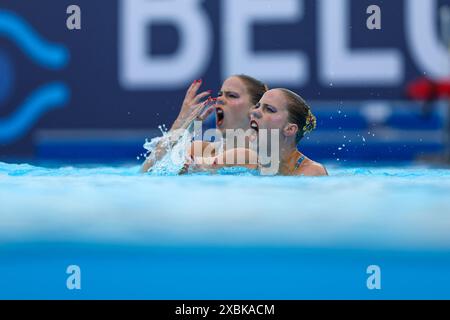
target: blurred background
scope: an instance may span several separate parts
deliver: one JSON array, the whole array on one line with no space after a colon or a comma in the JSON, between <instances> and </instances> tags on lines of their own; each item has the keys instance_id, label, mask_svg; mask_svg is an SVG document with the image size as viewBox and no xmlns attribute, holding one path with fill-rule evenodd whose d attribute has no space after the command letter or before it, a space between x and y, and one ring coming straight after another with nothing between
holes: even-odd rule
<instances>
[{"instance_id":1,"label":"blurred background","mask_svg":"<svg viewBox=\"0 0 450 320\"><path fill-rule=\"evenodd\" d=\"M177 115L187 88L194 79L203 79L204 89L219 90L222 81L230 75L244 73L263 80L271 87L283 86L300 93L311 105L318 119L318 130L302 142L301 150L314 159L336 163L355 162L404 162L419 161L445 163L448 159L448 76L450 69L448 15L444 9L450 0L403 0L392 1L370 0L169 0L165 1L133 0L81 0L73 1L57 0L23 1L3 0L0 5L0 161L87 163L141 163L145 139L159 135L158 126L164 124L169 127ZM81 29L68 30L66 23L70 15L66 11L70 4L77 4L81 10ZM371 14L366 11L371 4L381 8L380 29L368 29L367 21Z\"/></svg>"}]
</instances>

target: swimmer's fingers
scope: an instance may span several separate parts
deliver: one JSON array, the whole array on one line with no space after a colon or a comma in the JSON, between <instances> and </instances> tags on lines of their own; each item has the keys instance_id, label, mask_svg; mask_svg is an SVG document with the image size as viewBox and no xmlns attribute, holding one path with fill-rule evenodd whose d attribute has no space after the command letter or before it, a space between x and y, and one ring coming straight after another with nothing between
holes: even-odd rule
<instances>
[{"instance_id":1,"label":"swimmer's fingers","mask_svg":"<svg viewBox=\"0 0 450 320\"><path fill-rule=\"evenodd\" d=\"M194 119L201 113L201 111L205 106L205 101L204 103L200 103L193 106L192 105L190 116L189 118Z\"/></svg>"},{"instance_id":2,"label":"swimmer's fingers","mask_svg":"<svg viewBox=\"0 0 450 320\"><path fill-rule=\"evenodd\" d=\"M202 121L206 119L210 114L214 112L215 108L214 106L211 106L209 107L200 114L197 118L198 120Z\"/></svg>"},{"instance_id":3,"label":"swimmer's fingers","mask_svg":"<svg viewBox=\"0 0 450 320\"><path fill-rule=\"evenodd\" d=\"M192 99L192 103L194 104L198 104L202 99L211 95L212 91L210 90L206 91L205 91L195 96L196 97Z\"/></svg>"},{"instance_id":4,"label":"swimmer's fingers","mask_svg":"<svg viewBox=\"0 0 450 320\"><path fill-rule=\"evenodd\" d=\"M195 97L198 89L198 80L195 80L190 86L187 91L181 107L180 113L178 117L182 119L186 117L188 112L193 111L189 109L193 106L192 101Z\"/></svg>"},{"instance_id":5,"label":"swimmer's fingers","mask_svg":"<svg viewBox=\"0 0 450 320\"><path fill-rule=\"evenodd\" d=\"M194 88L197 84L197 80L195 80L189 87L187 90L185 95L185 99L184 100L186 101L191 99L193 95L193 92Z\"/></svg>"},{"instance_id":6,"label":"swimmer's fingers","mask_svg":"<svg viewBox=\"0 0 450 320\"><path fill-rule=\"evenodd\" d=\"M205 106L205 102L192 106L190 109L189 115L187 116L180 127L182 129L187 129L193 121L197 119L198 115L200 114L202 110Z\"/></svg>"},{"instance_id":7,"label":"swimmer's fingers","mask_svg":"<svg viewBox=\"0 0 450 320\"><path fill-rule=\"evenodd\" d=\"M183 129L187 129L193 121L198 120L202 121L203 120L214 110L214 107L216 99L212 98L208 98L207 100L201 103L199 103L189 108L190 110L189 115L185 117L183 123L180 127Z\"/></svg>"},{"instance_id":8,"label":"swimmer's fingers","mask_svg":"<svg viewBox=\"0 0 450 320\"><path fill-rule=\"evenodd\" d=\"M196 109L196 105L204 98L211 94L211 90L202 92L203 93L197 94L197 92L203 82L200 80L195 80L188 89L182 105L180 113L178 117L182 120L184 119Z\"/></svg>"},{"instance_id":9,"label":"swimmer's fingers","mask_svg":"<svg viewBox=\"0 0 450 320\"><path fill-rule=\"evenodd\" d=\"M184 100L187 103L189 103L196 97L198 89L199 89L202 83L202 80L195 80L188 89Z\"/></svg>"},{"instance_id":10,"label":"swimmer's fingers","mask_svg":"<svg viewBox=\"0 0 450 320\"><path fill-rule=\"evenodd\" d=\"M209 97L207 100L202 103L197 105L198 109L194 112L196 115L196 119L202 121L214 111L217 99Z\"/></svg>"},{"instance_id":11,"label":"swimmer's fingers","mask_svg":"<svg viewBox=\"0 0 450 320\"><path fill-rule=\"evenodd\" d=\"M200 103L198 103L192 107L191 116L195 119L196 117L197 119L199 115L202 114L205 109L206 111L206 108L210 108L211 107L214 100L215 99L213 99L209 97L208 99Z\"/></svg>"}]
</instances>

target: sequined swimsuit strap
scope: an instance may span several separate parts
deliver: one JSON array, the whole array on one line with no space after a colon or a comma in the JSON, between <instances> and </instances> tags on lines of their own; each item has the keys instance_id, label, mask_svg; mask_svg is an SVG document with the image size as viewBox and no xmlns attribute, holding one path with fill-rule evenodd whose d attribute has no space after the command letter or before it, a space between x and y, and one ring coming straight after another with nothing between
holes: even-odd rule
<instances>
[{"instance_id":1,"label":"sequined swimsuit strap","mask_svg":"<svg viewBox=\"0 0 450 320\"><path fill-rule=\"evenodd\" d=\"M296 165L295 166L295 170L297 170L300 166L303 161L304 161L305 157L303 154L297 161Z\"/></svg>"}]
</instances>

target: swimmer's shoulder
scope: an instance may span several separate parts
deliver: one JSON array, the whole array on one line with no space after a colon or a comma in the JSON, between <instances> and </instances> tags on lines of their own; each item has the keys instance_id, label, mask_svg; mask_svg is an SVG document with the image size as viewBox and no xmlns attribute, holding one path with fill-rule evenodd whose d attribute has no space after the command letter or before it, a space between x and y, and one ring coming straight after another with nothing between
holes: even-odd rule
<instances>
[{"instance_id":1,"label":"swimmer's shoulder","mask_svg":"<svg viewBox=\"0 0 450 320\"><path fill-rule=\"evenodd\" d=\"M295 171L294 171L293 175L302 176L326 176L329 174L328 173L325 167L321 164L308 158L305 158L304 163Z\"/></svg>"},{"instance_id":2,"label":"swimmer's shoulder","mask_svg":"<svg viewBox=\"0 0 450 320\"><path fill-rule=\"evenodd\" d=\"M191 143L190 151L190 155L193 156L199 157L204 156L204 152L212 153L208 155L210 156L214 156L218 148L218 144L213 142L209 142L200 140L196 140Z\"/></svg>"}]
</instances>

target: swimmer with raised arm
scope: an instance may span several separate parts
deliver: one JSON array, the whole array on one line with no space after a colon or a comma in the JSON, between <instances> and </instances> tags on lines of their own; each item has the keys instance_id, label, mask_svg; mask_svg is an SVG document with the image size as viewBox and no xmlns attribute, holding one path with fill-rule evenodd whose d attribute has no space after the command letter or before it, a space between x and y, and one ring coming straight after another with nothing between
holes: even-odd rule
<instances>
[{"instance_id":1,"label":"swimmer with raised arm","mask_svg":"<svg viewBox=\"0 0 450 320\"><path fill-rule=\"evenodd\" d=\"M267 90L267 86L258 80L246 75L236 75L228 78L224 81L220 90L214 107L210 107L206 106L211 100L201 103L199 102L210 95L212 91L206 91L197 93L200 88L202 83L200 80L194 81L188 89L179 114L167 136L167 139L161 141L155 149L152 155L147 158L141 169L142 172L148 172L156 162L162 158L167 152L169 145L178 139L178 136L171 134L177 131L181 131L188 128L194 120L203 120L210 114L215 111L216 115L216 128L223 133L228 129L241 129L245 130L249 129L248 115L250 110L261 98ZM214 145L209 142L203 141L196 141L192 143L192 148L199 145L201 150L209 148L212 154L215 155Z\"/></svg>"},{"instance_id":2,"label":"swimmer with raised arm","mask_svg":"<svg viewBox=\"0 0 450 320\"><path fill-rule=\"evenodd\" d=\"M278 141L269 143L268 147L272 149L271 152L278 151L279 157L275 174L285 175L321 176L328 175L327 171L323 165L310 159L300 152L296 147L304 136L316 128L316 118L312 113L310 108L300 96L288 89L280 88L270 90L265 93L261 99L249 112L249 126L255 135L266 130L278 130ZM260 162L252 163L249 161L258 157L258 153L253 150L240 148L238 149L228 150L210 159L202 159L201 164L198 164L198 159L193 158L193 162L186 164L194 170L216 170L222 167L231 166L242 166L253 169L263 169ZM245 161L242 163L227 164L226 159L238 159L239 155Z\"/></svg>"}]
</instances>

